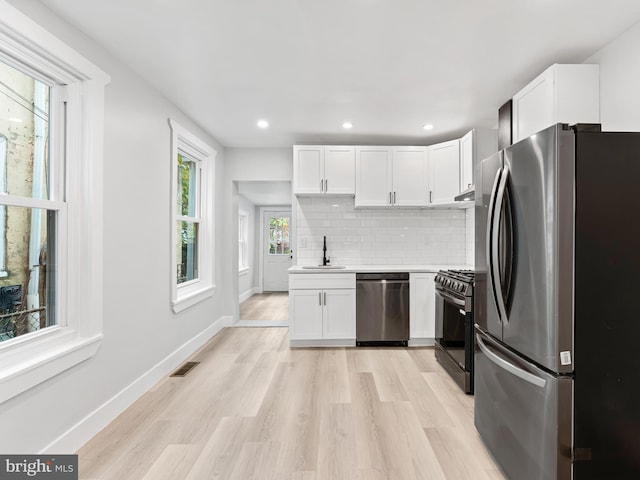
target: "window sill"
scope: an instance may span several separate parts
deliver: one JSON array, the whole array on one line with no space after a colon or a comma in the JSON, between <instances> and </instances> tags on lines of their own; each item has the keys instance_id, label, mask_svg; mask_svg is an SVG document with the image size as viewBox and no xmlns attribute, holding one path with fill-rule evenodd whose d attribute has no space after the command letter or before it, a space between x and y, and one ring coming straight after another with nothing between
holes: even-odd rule
<instances>
[{"instance_id":1,"label":"window sill","mask_svg":"<svg viewBox=\"0 0 640 480\"><path fill-rule=\"evenodd\" d=\"M239 276L243 276L247 274L249 272L250 268L251 267L244 267L239 269Z\"/></svg>"},{"instance_id":2,"label":"window sill","mask_svg":"<svg viewBox=\"0 0 640 480\"><path fill-rule=\"evenodd\" d=\"M0 369L0 383L3 387L0 391L0 404L77 365L95 355L100 347L103 335L99 334L86 338L77 336L75 331L67 328L50 327L53 331L42 333L8 346L0 354L0 363L9 367Z\"/></svg>"},{"instance_id":3,"label":"window sill","mask_svg":"<svg viewBox=\"0 0 640 480\"><path fill-rule=\"evenodd\" d=\"M211 285L194 291L192 291L187 294L180 295L179 298L171 302L171 305L174 313L179 313L196 304L212 296L215 291L215 285Z\"/></svg>"}]
</instances>

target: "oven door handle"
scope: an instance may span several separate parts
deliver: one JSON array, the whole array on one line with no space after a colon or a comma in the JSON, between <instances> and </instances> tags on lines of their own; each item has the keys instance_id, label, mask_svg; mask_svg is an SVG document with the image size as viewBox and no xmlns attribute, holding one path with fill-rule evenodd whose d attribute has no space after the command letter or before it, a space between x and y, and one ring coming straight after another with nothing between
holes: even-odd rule
<instances>
[{"instance_id":1,"label":"oven door handle","mask_svg":"<svg viewBox=\"0 0 640 480\"><path fill-rule=\"evenodd\" d=\"M443 291L436 289L436 294L440 296L447 301L451 302L460 307L465 308L466 306L465 301L452 296Z\"/></svg>"}]
</instances>

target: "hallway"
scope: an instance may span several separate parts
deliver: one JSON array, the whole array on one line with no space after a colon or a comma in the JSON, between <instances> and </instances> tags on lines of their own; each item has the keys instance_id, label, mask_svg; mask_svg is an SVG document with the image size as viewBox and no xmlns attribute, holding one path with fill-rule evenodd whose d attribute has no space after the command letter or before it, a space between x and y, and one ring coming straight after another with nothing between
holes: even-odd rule
<instances>
[{"instance_id":1,"label":"hallway","mask_svg":"<svg viewBox=\"0 0 640 480\"><path fill-rule=\"evenodd\" d=\"M269 293L255 294L245 301L240 304L240 320L264 320L284 322L288 321L288 292L267 292Z\"/></svg>"}]
</instances>

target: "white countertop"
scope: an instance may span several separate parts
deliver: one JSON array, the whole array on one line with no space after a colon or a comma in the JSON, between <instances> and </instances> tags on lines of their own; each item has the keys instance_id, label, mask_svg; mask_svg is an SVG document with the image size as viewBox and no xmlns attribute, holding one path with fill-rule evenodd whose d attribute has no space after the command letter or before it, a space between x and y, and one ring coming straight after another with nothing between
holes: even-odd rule
<instances>
[{"instance_id":1,"label":"white countertop","mask_svg":"<svg viewBox=\"0 0 640 480\"><path fill-rule=\"evenodd\" d=\"M465 265L436 264L438 265L348 265L340 269L305 268L301 265L297 265L293 266L288 269L289 273L311 273L315 274L320 273L357 273L378 272L382 273L391 272L407 272L411 273L436 272L440 270L459 269L473 269L473 266Z\"/></svg>"}]
</instances>

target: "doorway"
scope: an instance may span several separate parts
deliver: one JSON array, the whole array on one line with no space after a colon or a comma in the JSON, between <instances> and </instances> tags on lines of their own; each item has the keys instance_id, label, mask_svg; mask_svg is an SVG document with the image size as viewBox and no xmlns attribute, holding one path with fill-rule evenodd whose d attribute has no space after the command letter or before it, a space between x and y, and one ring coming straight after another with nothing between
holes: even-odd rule
<instances>
[{"instance_id":1,"label":"doorway","mask_svg":"<svg viewBox=\"0 0 640 480\"><path fill-rule=\"evenodd\" d=\"M238 284L238 320L235 326L288 326L288 268L293 264L291 247L293 243L292 233L291 183L271 181L234 181L234 191L237 199L234 203L234 215L238 215L238 263L239 267Z\"/></svg>"}]
</instances>

